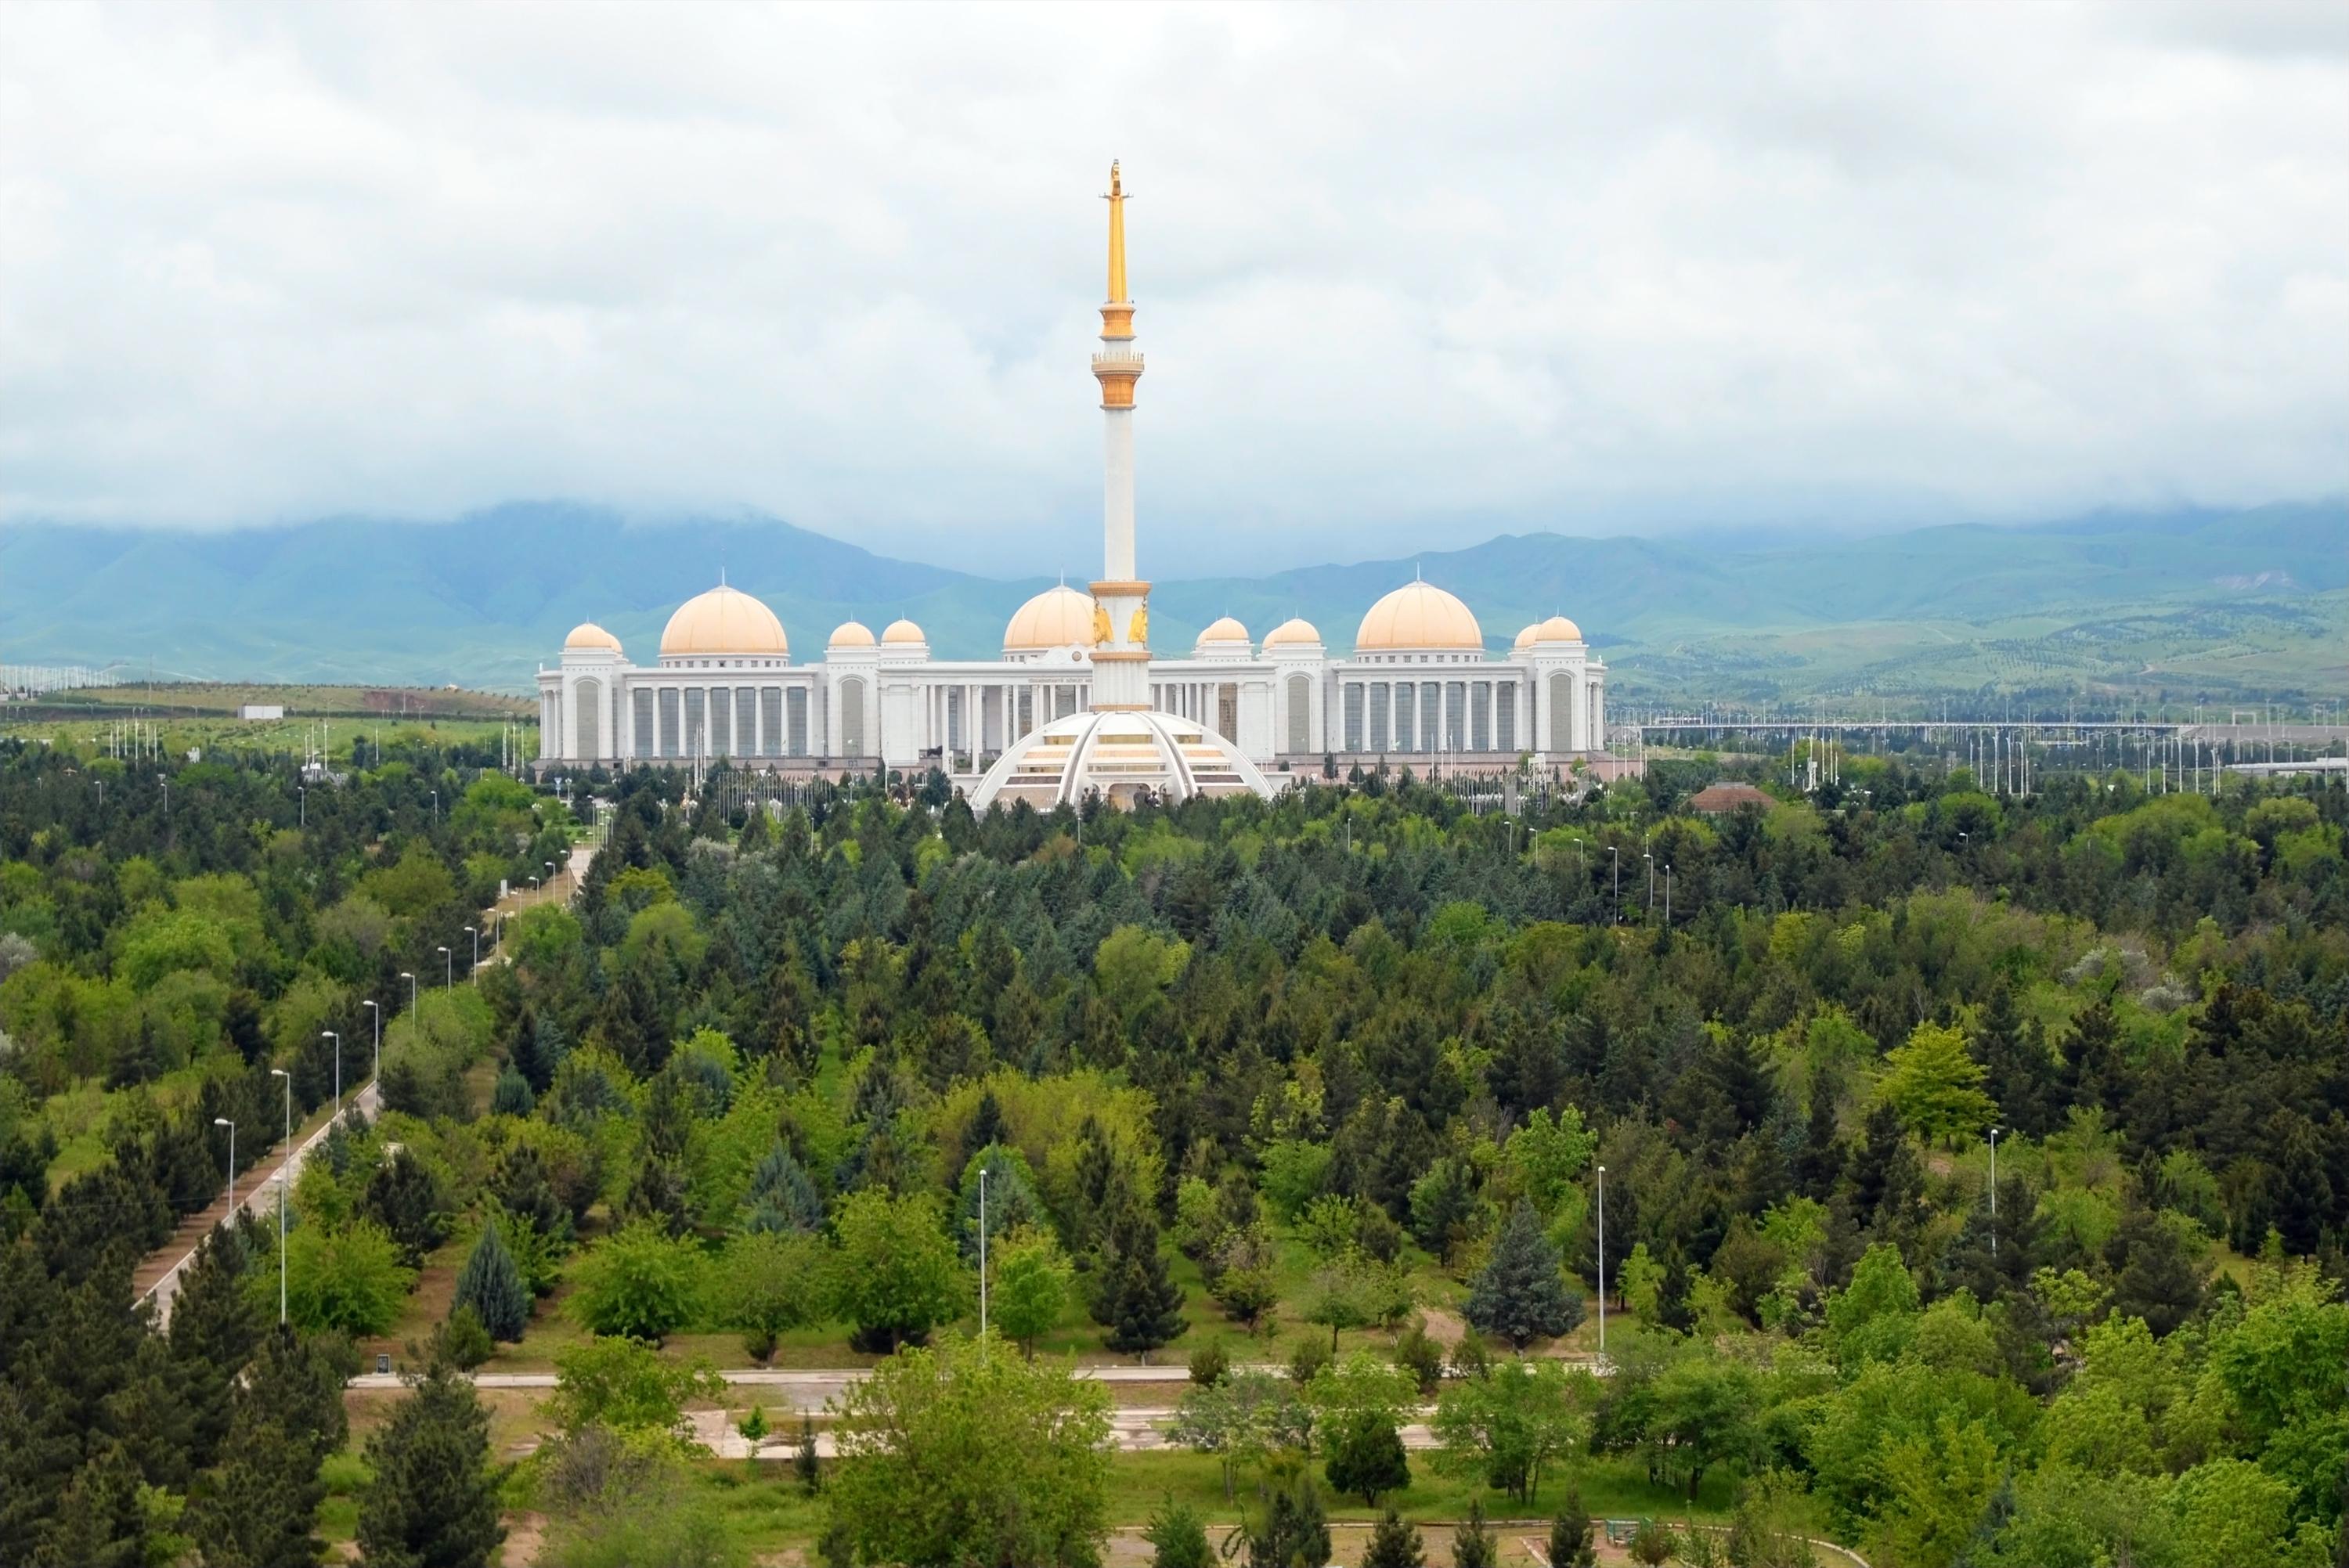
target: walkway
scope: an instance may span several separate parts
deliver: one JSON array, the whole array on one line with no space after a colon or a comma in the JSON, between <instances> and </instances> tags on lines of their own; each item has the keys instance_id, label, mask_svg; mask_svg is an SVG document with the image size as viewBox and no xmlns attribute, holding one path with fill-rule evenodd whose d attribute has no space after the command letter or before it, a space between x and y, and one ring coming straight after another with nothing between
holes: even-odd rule
<instances>
[{"instance_id":1,"label":"walkway","mask_svg":"<svg viewBox=\"0 0 2349 1568\"><path fill-rule=\"evenodd\" d=\"M222 1194L202 1211L182 1218L169 1243L150 1255L134 1272L132 1284L137 1302L155 1301L158 1326L167 1326L181 1276L204 1238L230 1218L229 1188L224 1186ZM234 1180L239 1210L254 1208L256 1200L265 1205L285 1182L297 1179L303 1163L326 1137L335 1118L330 1108L305 1124L289 1161L281 1143L271 1145L274 1158L264 1158ZM378 1087L371 1079L346 1100L343 1117L347 1119L356 1110L373 1118L378 1105Z\"/></svg>"}]
</instances>

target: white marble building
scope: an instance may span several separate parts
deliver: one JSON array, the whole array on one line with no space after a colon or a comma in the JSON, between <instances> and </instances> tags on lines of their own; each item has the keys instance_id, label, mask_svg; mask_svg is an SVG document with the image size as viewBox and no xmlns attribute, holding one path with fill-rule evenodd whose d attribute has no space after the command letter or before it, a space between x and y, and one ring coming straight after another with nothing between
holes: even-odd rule
<instances>
[{"instance_id":1,"label":"white marble building","mask_svg":"<svg viewBox=\"0 0 2349 1568\"><path fill-rule=\"evenodd\" d=\"M831 771L939 767L968 781L980 809L1002 797L1046 806L1097 789L1112 799L1272 790L1284 771L1319 768L1324 758L1421 767L1568 763L1604 750L1605 670L1573 622L1557 615L1523 629L1505 656L1489 652L1477 619L1456 596L1421 580L1402 584L1370 606L1341 655L1306 621L1291 618L1257 641L1229 616L1206 627L1186 657L1164 657L1148 645L1147 583L1136 575L1133 420L1143 357L1133 349L1134 305L1127 293L1123 185L1113 164L1109 192L1109 294L1101 308L1102 352L1092 358L1104 417L1104 569L1088 593L1062 584L1034 596L1009 619L998 658L936 659L921 627L900 619L879 634L853 621L833 630L819 660L794 663L783 625L764 603L723 583L683 603L667 622L654 665L631 665L617 640L592 622L572 631L556 666L539 671L542 765L555 767L736 764Z\"/></svg>"}]
</instances>

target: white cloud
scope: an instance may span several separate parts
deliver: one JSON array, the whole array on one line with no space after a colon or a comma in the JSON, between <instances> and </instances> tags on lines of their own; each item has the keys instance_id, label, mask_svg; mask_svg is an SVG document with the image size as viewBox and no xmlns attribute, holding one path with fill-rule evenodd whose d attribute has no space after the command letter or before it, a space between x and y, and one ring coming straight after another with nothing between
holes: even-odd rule
<instances>
[{"instance_id":1,"label":"white cloud","mask_svg":"<svg viewBox=\"0 0 2349 1568\"><path fill-rule=\"evenodd\" d=\"M2349 13L2337 5L1218 8L728 7L5 7L0 22L0 515L204 524L348 512L438 516L512 497L566 496L647 510L753 508L888 548L1005 573L1089 561L1099 506L1091 352L1107 157L1126 159L1142 346L1144 567L1174 576L1204 547L1248 566L1356 554L1514 526L1613 531L1684 521L2035 515L2111 503L2253 501L2343 490L2349 446Z\"/></svg>"}]
</instances>

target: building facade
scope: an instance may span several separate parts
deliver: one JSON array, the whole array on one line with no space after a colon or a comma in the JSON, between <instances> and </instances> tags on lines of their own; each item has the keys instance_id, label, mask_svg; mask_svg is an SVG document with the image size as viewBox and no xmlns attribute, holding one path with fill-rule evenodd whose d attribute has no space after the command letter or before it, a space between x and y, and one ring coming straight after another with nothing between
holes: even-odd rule
<instances>
[{"instance_id":1,"label":"building facade","mask_svg":"<svg viewBox=\"0 0 2349 1568\"><path fill-rule=\"evenodd\" d=\"M722 582L674 612L652 665L631 664L616 638L590 622L571 632L556 665L539 670L543 766L742 765L829 771L937 767L968 780L981 810L1000 795L1046 804L1096 789L1114 798L1270 790L1284 772L1319 768L1325 758L1425 767L1581 760L1605 749L1605 668L1573 622L1557 615L1524 628L1506 655L1491 652L1475 614L1455 595L1423 580L1401 584L1369 607L1342 655L1305 620L1289 619L1257 640L1229 616L1208 625L1185 656L1164 657L1148 644L1148 583L1136 576L1133 420L1143 359L1133 347L1134 305L1127 294L1123 179L1113 164L1109 192L1109 289L1092 370L1104 419L1104 572L1086 593L1061 583L1031 598L1010 617L995 659L936 659L921 627L901 618L878 634L854 620L833 630L819 659L794 662L785 629L766 604Z\"/></svg>"}]
</instances>

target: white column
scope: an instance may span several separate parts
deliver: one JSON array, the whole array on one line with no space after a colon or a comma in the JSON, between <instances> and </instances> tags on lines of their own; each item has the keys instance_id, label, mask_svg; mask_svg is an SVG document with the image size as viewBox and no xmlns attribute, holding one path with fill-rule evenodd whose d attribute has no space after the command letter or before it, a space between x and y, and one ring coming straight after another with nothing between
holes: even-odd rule
<instances>
[{"instance_id":1,"label":"white column","mask_svg":"<svg viewBox=\"0 0 2349 1568\"><path fill-rule=\"evenodd\" d=\"M1133 407L1104 409L1105 460L1104 524L1105 528L1105 577L1110 581L1129 582L1135 579L1134 542L1134 474Z\"/></svg>"}]
</instances>

